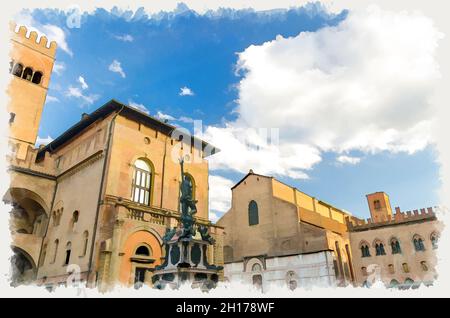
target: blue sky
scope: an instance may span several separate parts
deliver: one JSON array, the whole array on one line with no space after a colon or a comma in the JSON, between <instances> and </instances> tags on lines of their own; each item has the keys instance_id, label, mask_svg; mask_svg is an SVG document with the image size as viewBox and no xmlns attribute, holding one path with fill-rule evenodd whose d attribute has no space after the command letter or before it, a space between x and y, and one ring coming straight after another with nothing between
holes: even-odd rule
<instances>
[{"instance_id":1,"label":"blue sky","mask_svg":"<svg viewBox=\"0 0 450 318\"><path fill-rule=\"evenodd\" d=\"M269 94L259 103L259 77L255 80L252 74L265 74L262 69L281 55L281 64L293 58L292 69L299 71L292 77L301 80L310 73L301 69L298 59L309 60L325 52L341 51L340 44L331 49L326 41L328 34L318 32L347 21L349 11L336 14L328 13L318 5L266 12L226 9L201 15L189 10L185 5L179 5L177 11L148 16L143 9L131 14L117 11L110 12L100 9L91 14L84 14L79 28L69 28L66 23L67 17L62 11L39 10L23 14L24 20L38 28L50 30L49 25L58 27L64 34L54 34L61 43L57 52L57 67L52 77L39 133L40 138L55 138L78 120L83 112L91 112L112 98L145 110L154 116L172 116L170 122L191 129L189 118L202 119L204 127L252 126L260 119L267 129L270 123L265 122L263 107L284 109L284 101L277 98L277 93ZM325 109L316 114L310 109L305 113L293 113L292 119L310 116L314 121L280 119L274 127L280 128L281 144L302 143L288 152L294 152L298 159L287 154L275 169L263 163L252 166L241 165L222 157L217 165L212 164L210 173L219 183L216 188L212 185L211 199L224 204L211 205L216 218L220 215L230 195L222 193L225 186L236 183L251 167L258 173L269 174L310 194L362 217L369 216L364 194L377 191L386 191L390 196L392 206L399 206L404 210L433 206L438 203L439 171L432 143L417 134L417 118L403 111L401 103L408 103L402 96L388 95L385 100L395 100L395 106L380 111L387 118L369 132L374 136L363 142L352 136L367 136L366 123L347 132L346 126L353 127L351 122L330 122L325 124L337 135L327 139L322 136L319 121L333 115ZM334 68L327 69L331 61L342 59L340 55L328 54L312 62L313 68L332 73ZM411 88L430 79L421 73L416 84L409 86L402 82L398 86L414 95L414 100L426 100L428 91L415 92ZM308 83L282 95L291 100L305 95L302 90L314 91L314 85ZM392 135L390 129L397 122L396 116L407 119L398 121L399 133ZM270 58L269 63L255 62L265 51ZM353 17L345 28L358 27L358 17ZM311 45L302 47L311 40L317 54L308 51ZM288 109L293 112L304 104L300 102ZM211 141L227 152L227 146L216 142ZM346 34L341 32L330 38L335 40ZM349 69L352 65L342 62L336 63ZM264 106L264 102L273 98L275 103ZM366 74L375 88L378 82ZM372 119L376 122L380 115L375 111ZM378 145L377 138L389 140ZM343 81L342 77L337 77L332 83ZM308 31L304 38L299 37L299 33ZM344 41L342 52L350 45ZM309 124L317 127L317 131L311 131ZM325 87L322 80L316 87ZM263 44L272 40L273 46Z\"/></svg>"}]
</instances>

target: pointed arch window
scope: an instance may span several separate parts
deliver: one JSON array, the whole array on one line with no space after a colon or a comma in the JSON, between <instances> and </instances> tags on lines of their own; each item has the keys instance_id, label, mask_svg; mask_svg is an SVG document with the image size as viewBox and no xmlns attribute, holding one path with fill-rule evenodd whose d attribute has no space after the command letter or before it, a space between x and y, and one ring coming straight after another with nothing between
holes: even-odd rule
<instances>
[{"instance_id":1,"label":"pointed arch window","mask_svg":"<svg viewBox=\"0 0 450 318\"><path fill-rule=\"evenodd\" d=\"M59 242L59 241L57 238L54 242L54 252L52 262L53 264L56 260L58 250Z\"/></svg>"},{"instance_id":2,"label":"pointed arch window","mask_svg":"<svg viewBox=\"0 0 450 318\"><path fill-rule=\"evenodd\" d=\"M248 211L249 224L250 226L259 224L259 216L258 207L257 203L253 200L249 202Z\"/></svg>"},{"instance_id":3,"label":"pointed arch window","mask_svg":"<svg viewBox=\"0 0 450 318\"><path fill-rule=\"evenodd\" d=\"M33 71L30 67L26 67L23 73L22 78L26 80L31 81L31 80L33 76Z\"/></svg>"},{"instance_id":4,"label":"pointed arch window","mask_svg":"<svg viewBox=\"0 0 450 318\"><path fill-rule=\"evenodd\" d=\"M361 257L370 257L371 255L370 256L370 251L369 247L367 243L362 242L360 245L361 253Z\"/></svg>"},{"instance_id":5,"label":"pointed arch window","mask_svg":"<svg viewBox=\"0 0 450 318\"><path fill-rule=\"evenodd\" d=\"M36 71L38 72L35 72L32 78L32 83L36 84L40 84L42 79L42 75L43 76L42 72Z\"/></svg>"},{"instance_id":6,"label":"pointed arch window","mask_svg":"<svg viewBox=\"0 0 450 318\"><path fill-rule=\"evenodd\" d=\"M375 245L376 252L376 256L386 255L384 247L384 244L381 242L376 242Z\"/></svg>"},{"instance_id":7,"label":"pointed arch window","mask_svg":"<svg viewBox=\"0 0 450 318\"><path fill-rule=\"evenodd\" d=\"M66 245L66 250L65 261L64 265L68 265L70 261L71 251L71 242L68 242Z\"/></svg>"},{"instance_id":8,"label":"pointed arch window","mask_svg":"<svg viewBox=\"0 0 450 318\"><path fill-rule=\"evenodd\" d=\"M413 241L414 245L416 251L425 251L425 249L424 245L423 240L420 236L416 235L413 237Z\"/></svg>"},{"instance_id":9,"label":"pointed arch window","mask_svg":"<svg viewBox=\"0 0 450 318\"><path fill-rule=\"evenodd\" d=\"M401 254L401 249L399 241L395 238L392 238L390 243L391 245L392 254Z\"/></svg>"},{"instance_id":10,"label":"pointed arch window","mask_svg":"<svg viewBox=\"0 0 450 318\"><path fill-rule=\"evenodd\" d=\"M18 77L21 77L23 72L23 65L19 63L18 63L14 65L13 69L12 74Z\"/></svg>"},{"instance_id":11,"label":"pointed arch window","mask_svg":"<svg viewBox=\"0 0 450 318\"><path fill-rule=\"evenodd\" d=\"M137 159L134 164L134 174L132 188L132 200L135 202L146 205L150 205L152 188L153 172L152 166L142 159Z\"/></svg>"},{"instance_id":12,"label":"pointed arch window","mask_svg":"<svg viewBox=\"0 0 450 318\"><path fill-rule=\"evenodd\" d=\"M430 237L431 242L432 244L432 248L435 249L438 247L438 242L439 238L437 233L435 232L433 232Z\"/></svg>"},{"instance_id":13,"label":"pointed arch window","mask_svg":"<svg viewBox=\"0 0 450 318\"><path fill-rule=\"evenodd\" d=\"M81 256L85 256L87 252L88 242L89 235L88 231L84 231L83 236L83 250Z\"/></svg>"}]
</instances>

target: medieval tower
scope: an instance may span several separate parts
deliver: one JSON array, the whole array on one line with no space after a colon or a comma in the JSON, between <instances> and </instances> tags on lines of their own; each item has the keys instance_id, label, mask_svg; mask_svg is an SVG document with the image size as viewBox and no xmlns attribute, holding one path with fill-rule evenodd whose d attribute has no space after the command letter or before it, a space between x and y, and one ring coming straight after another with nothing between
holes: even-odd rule
<instances>
[{"instance_id":1,"label":"medieval tower","mask_svg":"<svg viewBox=\"0 0 450 318\"><path fill-rule=\"evenodd\" d=\"M28 146L34 146L36 141L42 113L48 89L51 74L55 59L56 47L56 42L48 43L47 37L43 36L38 39L38 35L36 31L29 32L26 27L21 26L16 33L14 29L14 24L11 25L12 33L11 41L12 47L10 54L10 72L12 76L8 91L10 98L10 102L8 106L8 111L10 115L10 139L14 150L18 159L25 160Z\"/></svg>"}]
</instances>

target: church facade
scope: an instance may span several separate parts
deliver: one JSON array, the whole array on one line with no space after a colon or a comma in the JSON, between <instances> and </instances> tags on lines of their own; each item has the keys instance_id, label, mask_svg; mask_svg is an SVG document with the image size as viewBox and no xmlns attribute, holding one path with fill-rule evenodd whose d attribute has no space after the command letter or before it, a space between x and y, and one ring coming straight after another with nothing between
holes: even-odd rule
<instances>
[{"instance_id":1,"label":"church facade","mask_svg":"<svg viewBox=\"0 0 450 318\"><path fill-rule=\"evenodd\" d=\"M381 192L366 195L371 216L368 220L364 220L281 182L272 177L257 174L251 171L232 188L232 204L230 210L216 223L225 229L223 245L225 268L225 280L238 281L254 285L264 291L272 285L284 286L291 289L314 286L369 286L380 280L387 288L414 288L422 284L430 286L438 276L436 270L438 241L443 225L437 218L435 209L431 208L403 212L397 207L393 215L387 193Z\"/></svg>"},{"instance_id":2,"label":"church facade","mask_svg":"<svg viewBox=\"0 0 450 318\"><path fill-rule=\"evenodd\" d=\"M117 282L127 286L135 284L151 284L152 269L163 261L162 238L167 228L176 226L180 217L179 197L180 173L179 158L185 157L185 175L190 180L197 205L197 223L208 226L216 242L207 252L212 264L222 264L221 237L223 229L212 224L208 218L208 164L205 158L218 150L213 146L192 136L184 135L172 126L115 100L111 100L90 114L83 114L80 120L49 144L39 148L35 147L40 118L44 104L57 46L53 41L48 48L45 37L37 41L37 34L20 27L12 36L10 98L8 110L11 115L9 139L12 151L9 156L11 183L4 200L12 205L11 220L14 277L13 284L32 282L51 288L66 283L69 275L77 274L82 280L105 291ZM37 72L41 73L39 83L35 77Z\"/></svg>"}]
</instances>

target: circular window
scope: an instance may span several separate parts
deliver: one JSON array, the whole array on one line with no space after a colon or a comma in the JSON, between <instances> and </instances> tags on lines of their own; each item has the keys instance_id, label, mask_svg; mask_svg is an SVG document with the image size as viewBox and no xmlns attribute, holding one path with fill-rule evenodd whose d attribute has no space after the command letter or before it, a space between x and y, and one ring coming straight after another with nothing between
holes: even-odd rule
<instances>
[{"instance_id":1,"label":"circular window","mask_svg":"<svg viewBox=\"0 0 450 318\"><path fill-rule=\"evenodd\" d=\"M144 143L146 144L150 144L150 138L146 137L144 139Z\"/></svg>"}]
</instances>

